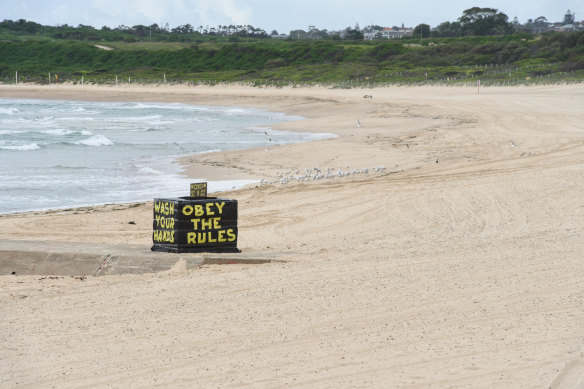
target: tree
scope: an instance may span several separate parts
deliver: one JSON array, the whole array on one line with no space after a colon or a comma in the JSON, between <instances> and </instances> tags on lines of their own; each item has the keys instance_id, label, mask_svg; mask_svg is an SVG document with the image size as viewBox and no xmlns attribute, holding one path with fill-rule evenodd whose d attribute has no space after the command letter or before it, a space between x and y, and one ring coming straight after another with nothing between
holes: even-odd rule
<instances>
[{"instance_id":1,"label":"tree","mask_svg":"<svg viewBox=\"0 0 584 389\"><path fill-rule=\"evenodd\" d=\"M155 33L153 34L158 34L163 32L159 26L156 23L149 26L149 34Z\"/></svg>"},{"instance_id":2,"label":"tree","mask_svg":"<svg viewBox=\"0 0 584 389\"><path fill-rule=\"evenodd\" d=\"M541 33L547 30L549 24L545 16L540 16L534 20L530 19L528 21L524 26L527 31L534 33Z\"/></svg>"},{"instance_id":3,"label":"tree","mask_svg":"<svg viewBox=\"0 0 584 389\"><path fill-rule=\"evenodd\" d=\"M189 24L185 24L187 25L181 25L176 27L171 30L172 33L179 34L191 34L194 32L194 28Z\"/></svg>"},{"instance_id":4,"label":"tree","mask_svg":"<svg viewBox=\"0 0 584 389\"><path fill-rule=\"evenodd\" d=\"M420 38L429 37L430 35L430 26L426 24L420 24L414 28L413 35L414 38Z\"/></svg>"},{"instance_id":5,"label":"tree","mask_svg":"<svg viewBox=\"0 0 584 389\"><path fill-rule=\"evenodd\" d=\"M306 36L306 38L311 39L326 39L328 38L328 34L327 30L320 30L317 28L312 27L308 32Z\"/></svg>"},{"instance_id":6,"label":"tree","mask_svg":"<svg viewBox=\"0 0 584 389\"><path fill-rule=\"evenodd\" d=\"M383 27L378 25L369 25L362 30L365 32L371 32L382 31L383 29Z\"/></svg>"},{"instance_id":7,"label":"tree","mask_svg":"<svg viewBox=\"0 0 584 389\"><path fill-rule=\"evenodd\" d=\"M440 24L434 30L434 34L440 37L455 37L460 35L461 30L461 26L459 22L452 22L452 23L447 21Z\"/></svg>"},{"instance_id":8,"label":"tree","mask_svg":"<svg viewBox=\"0 0 584 389\"><path fill-rule=\"evenodd\" d=\"M136 25L131 27L134 34L135 35L142 37L144 37L148 35L149 33L149 27L142 25Z\"/></svg>"},{"instance_id":9,"label":"tree","mask_svg":"<svg viewBox=\"0 0 584 389\"><path fill-rule=\"evenodd\" d=\"M546 17L542 16L541 16L537 18L532 22L537 25L543 25L547 26L548 22Z\"/></svg>"},{"instance_id":10,"label":"tree","mask_svg":"<svg viewBox=\"0 0 584 389\"><path fill-rule=\"evenodd\" d=\"M508 16L496 9L490 8L484 8L474 7L464 11L462 16L458 19L463 29L464 35L473 35L477 36L486 35L494 35L512 31L512 27L508 22Z\"/></svg>"},{"instance_id":11,"label":"tree","mask_svg":"<svg viewBox=\"0 0 584 389\"><path fill-rule=\"evenodd\" d=\"M344 39L347 40L363 40L364 38L364 36L362 32L356 29L347 29L345 33ZM356 27L358 28L358 24Z\"/></svg>"},{"instance_id":12,"label":"tree","mask_svg":"<svg viewBox=\"0 0 584 389\"><path fill-rule=\"evenodd\" d=\"M16 21L8 20L4 20L0 23L0 27L10 30L23 33L29 33L34 34L38 32L42 29L42 25L34 22L23 19L20 19Z\"/></svg>"},{"instance_id":13,"label":"tree","mask_svg":"<svg viewBox=\"0 0 584 389\"><path fill-rule=\"evenodd\" d=\"M520 24L519 20L518 20L517 16L515 16L511 24L512 29L514 33L520 33L524 32L528 30L524 25Z\"/></svg>"},{"instance_id":14,"label":"tree","mask_svg":"<svg viewBox=\"0 0 584 389\"><path fill-rule=\"evenodd\" d=\"M304 30L298 29L300 30L291 30L289 34L290 39L294 39L297 40L301 39L305 39L307 34L306 33Z\"/></svg>"},{"instance_id":15,"label":"tree","mask_svg":"<svg viewBox=\"0 0 584 389\"><path fill-rule=\"evenodd\" d=\"M567 13L564 16L563 23L564 25L569 24L574 24L575 18L575 14L573 13L568 9Z\"/></svg>"},{"instance_id":16,"label":"tree","mask_svg":"<svg viewBox=\"0 0 584 389\"><path fill-rule=\"evenodd\" d=\"M120 25L114 29L115 31L122 32L130 32L132 29L129 27L124 25Z\"/></svg>"}]
</instances>

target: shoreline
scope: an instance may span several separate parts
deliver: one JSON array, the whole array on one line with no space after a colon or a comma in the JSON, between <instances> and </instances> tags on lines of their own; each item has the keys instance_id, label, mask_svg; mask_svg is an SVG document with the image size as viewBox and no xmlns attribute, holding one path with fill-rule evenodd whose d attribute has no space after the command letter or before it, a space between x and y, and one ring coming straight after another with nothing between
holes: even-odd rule
<instances>
[{"instance_id":1,"label":"shoreline","mask_svg":"<svg viewBox=\"0 0 584 389\"><path fill-rule=\"evenodd\" d=\"M185 165L180 163L183 160L201 155L217 153L221 150L211 151L194 152L190 154L163 155L156 157L156 162L172 168L165 177L166 180L176 178L186 182L186 180L198 181L205 180L209 183L209 193L217 193L227 190L232 190L259 183L261 178L250 175L246 177L223 176L215 171L221 169L206 169L199 171L193 176L188 176L185 172ZM94 198L87 198L85 202L80 201L76 204L66 204L51 206L40 206L27 209L8 209L1 211L0 215L35 213L45 211L92 207L101 207L105 205L131 203L152 201L152 197L159 197L164 194L157 193L150 196L139 195L130 197L124 201L113 202L109 199L101 199L98 192ZM282 114L268 111L263 109L233 107L207 106L197 105L196 107L215 109L216 108L223 112L234 108L244 110L253 116L257 115L258 121L264 122L273 120L273 124L253 124L254 128L264 127L273 137L270 126L277 123L304 119L300 117L286 117ZM38 98L29 94L14 99L15 102L19 99ZM94 100L106 101L111 100L106 96L100 96ZM185 187L183 195L188 192L188 183L180 185ZM80 97L76 94L65 96L72 99ZM305 136L306 140L299 140L293 143L304 141L310 141L310 137ZM61 96L50 96L61 101ZM66 100L70 101L80 101L78 100Z\"/></svg>"},{"instance_id":2,"label":"shoreline","mask_svg":"<svg viewBox=\"0 0 584 389\"><path fill-rule=\"evenodd\" d=\"M57 84L53 85L5 85L0 85L0 97L15 98L30 98L63 100L166 103L182 103L200 106L235 107L258 109L274 113L283 113L289 116L299 116L298 120L261 125L279 131L304 132L319 134L324 132L301 125L312 118L302 116L294 105L301 100L305 90L290 87L278 88L249 88L236 85L216 86L157 85L153 87L144 85L118 86ZM277 151L284 147L298 144L294 143L287 145L281 145L180 156L175 159L181 166L177 174L194 180L203 179L210 181L224 182L236 180L252 180L259 181L277 176L275 170L252 170L247 166L243 167L231 162L240 158L249 153L261 153L265 151ZM74 207L68 206L27 211L3 213L2 215L35 213L55 210L60 211L78 208L99 207L124 203L87 204ZM284 96L284 99L267 99L263 96L275 91ZM327 133L340 138L345 136L333 131ZM250 96L237 96L241 90L248 92ZM326 88L313 87L311 91L326 91ZM136 200L128 203L147 202L152 200ZM323 141L322 139L297 143L309 143ZM255 184L246 184L238 189L244 189ZM290 99L289 94L302 96ZM228 164L221 161L224 157L228 159ZM211 96L212 103L205 100ZM157 92L155 99L150 97ZM356 94L362 93L355 89Z\"/></svg>"},{"instance_id":3,"label":"shoreline","mask_svg":"<svg viewBox=\"0 0 584 389\"><path fill-rule=\"evenodd\" d=\"M112 87L41 88L18 91L0 85L0 94L96 97L118 101L153 101L262 108L307 118L272 126L278 130L330 132L339 138L286 145L271 149L249 149L185 158L187 175L206 169L220 175L256 174L272 181L287 171L334 168L346 170L384 166L381 171L258 186L220 193L222 197L238 199L238 249L279 259L264 265L208 265L189 270L180 258L169 272L80 278L0 275L0 338L11 340L0 352L0 381L7 386L105 386L112 382L125 387L214 387L232 385L323 387L387 386L507 388L512 387L575 388L584 378L583 244L584 228L584 124L582 120L583 85L520 88L508 87L481 89L445 87L379 88L365 90L205 88L116 89ZM89 244L99 247L126 245L147 249L152 245L152 203L139 203L0 217L0 241L18 241L40 251L48 241L57 246Z\"/></svg>"}]
</instances>

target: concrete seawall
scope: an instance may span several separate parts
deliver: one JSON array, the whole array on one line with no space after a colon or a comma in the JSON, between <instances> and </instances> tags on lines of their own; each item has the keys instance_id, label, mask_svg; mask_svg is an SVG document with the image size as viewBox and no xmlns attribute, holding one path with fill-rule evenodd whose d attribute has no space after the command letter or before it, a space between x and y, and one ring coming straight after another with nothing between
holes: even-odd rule
<instances>
[{"instance_id":1,"label":"concrete seawall","mask_svg":"<svg viewBox=\"0 0 584 389\"><path fill-rule=\"evenodd\" d=\"M259 252L225 253L187 253L181 254L157 252L151 251L149 246L135 245L115 245L84 243L56 242L7 241L0 241L0 275L40 275L97 276L123 274L139 274L160 272L170 270L178 263L184 261L187 269L194 269L205 264L256 264L269 263L277 256L273 253Z\"/></svg>"}]
</instances>

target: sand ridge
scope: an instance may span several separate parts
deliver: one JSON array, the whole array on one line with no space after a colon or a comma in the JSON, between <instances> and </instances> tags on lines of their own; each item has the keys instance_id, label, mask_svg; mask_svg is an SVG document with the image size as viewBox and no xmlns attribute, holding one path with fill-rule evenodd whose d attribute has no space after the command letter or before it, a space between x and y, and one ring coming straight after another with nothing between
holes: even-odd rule
<instances>
[{"instance_id":1,"label":"sand ridge","mask_svg":"<svg viewBox=\"0 0 584 389\"><path fill-rule=\"evenodd\" d=\"M370 168L384 164L386 170L325 180L259 186L221 194L240 200L240 249L288 252L285 262L258 265L214 266L149 275L92 278L0 277L0 343L0 381L6 386L157 386L356 387L464 387L505 388L578 387L584 359L583 297L584 167L583 86L481 89L429 87L334 90L316 88L166 87L0 87L0 96L127 101L153 101L263 108L302 116L306 119L272 126L276 129L336 133L338 138L293 145L186 157L182 160L190 177L276 179L281 172L317 167ZM0 239L18 239L33 234L39 240L151 244L152 204L144 203L0 217Z\"/></svg>"}]
</instances>

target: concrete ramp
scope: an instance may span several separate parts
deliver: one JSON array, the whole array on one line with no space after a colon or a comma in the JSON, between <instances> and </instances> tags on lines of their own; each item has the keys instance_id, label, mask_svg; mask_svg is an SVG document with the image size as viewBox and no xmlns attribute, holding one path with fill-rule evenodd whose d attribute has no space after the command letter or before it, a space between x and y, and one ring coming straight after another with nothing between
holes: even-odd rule
<instances>
[{"instance_id":1,"label":"concrete ramp","mask_svg":"<svg viewBox=\"0 0 584 389\"><path fill-rule=\"evenodd\" d=\"M174 253L154 252L150 250L150 246L132 245L117 245L86 243L61 242L15 241L0 241L0 275L49 275L72 276L97 276L123 274L136 274L153 273L170 270L178 263L184 261L187 269L193 269L205 264L258 264L271 262L275 257L274 253L258 252L224 253Z\"/></svg>"}]
</instances>

